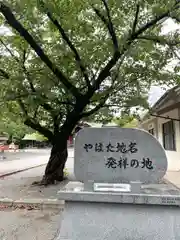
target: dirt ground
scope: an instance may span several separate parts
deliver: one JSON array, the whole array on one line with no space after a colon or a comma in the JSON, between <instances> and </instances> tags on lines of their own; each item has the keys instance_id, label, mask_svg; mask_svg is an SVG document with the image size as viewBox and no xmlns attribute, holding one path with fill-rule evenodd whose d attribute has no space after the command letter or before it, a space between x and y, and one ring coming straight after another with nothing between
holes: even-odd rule
<instances>
[{"instance_id":1,"label":"dirt ground","mask_svg":"<svg viewBox=\"0 0 180 240\"><path fill-rule=\"evenodd\" d=\"M31 211L24 209L6 209L2 210L1 208L0 213L0 240L51 240L56 239L57 236L59 232L61 221L62 209L61 211L56 209L57 210L51 209L47 210L31 210Z\"/></svg>"}]
</instances>

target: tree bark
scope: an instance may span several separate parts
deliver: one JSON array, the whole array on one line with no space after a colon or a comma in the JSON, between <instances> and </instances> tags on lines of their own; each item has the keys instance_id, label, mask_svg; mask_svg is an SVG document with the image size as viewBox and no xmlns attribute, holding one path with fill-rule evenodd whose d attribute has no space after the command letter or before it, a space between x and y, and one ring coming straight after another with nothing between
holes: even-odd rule
<instances>
[{"instance_id":1,"label":"tree bark","mask_svg":"<svg viewBox=\"0 0 180 240\"><path fill-rule=\"evenodd\" d=\"M63 181L64 179L64 169L67 158L68 157L67 144L68 137L60 134L58 138L56 138L52 147L52 148L49 160L45 170L45 174L42 179L41 184L46 185L53 184L57 181Z\"/></svg>"}]
</instances>

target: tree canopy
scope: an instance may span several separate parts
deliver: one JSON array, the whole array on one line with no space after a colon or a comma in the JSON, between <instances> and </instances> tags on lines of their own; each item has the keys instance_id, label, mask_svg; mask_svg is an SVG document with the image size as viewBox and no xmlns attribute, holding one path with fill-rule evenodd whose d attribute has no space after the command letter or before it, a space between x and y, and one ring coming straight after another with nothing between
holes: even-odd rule
<instances>
[{"instance_id":1,"label":"tree canopy","mask_svg":"<svg viewBox=\"0 0 180 240\"><path fill-rule=\"evenodd\" d=\"M174 72L169 72L166 65L174 58L179 42L179 33L175 32L164 35L161 30L163 22L168 18L172 18L178 21L179 7L179 1L138 1L132 0L128 1L102 0L73 0L63 1L55 0L48 3L38 0L22 1L12 1L0 2L0 24L9 28L12 33L0 37L1 51L0 69L1 85L0 97L5 101L14 101L18 103L21 116L25 123L43 134L50 139L53 133L59 130L66 121L68 114L74 111L78 99L88 95L89 99L81 114L81 118L90 116L102 107L106 110L99 116L110 115L118 109L129 109L133 106L147 106L147 95L151 84L166 84L178 82L177 67Z\"/></svg>"}]
</instances>

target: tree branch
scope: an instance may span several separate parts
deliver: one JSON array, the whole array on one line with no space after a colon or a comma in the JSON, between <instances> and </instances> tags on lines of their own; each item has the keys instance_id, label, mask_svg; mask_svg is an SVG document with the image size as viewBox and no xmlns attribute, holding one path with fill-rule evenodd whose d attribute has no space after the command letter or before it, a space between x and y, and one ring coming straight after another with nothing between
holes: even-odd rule
<instances>
[{"instance_id":1,"label":"tree branch","mask_svg":"<svg viewBox=\"0 0 180 240\"><path fill-rule=\"evenodd\" d=\"M30 87L33 92L35 92L35 88L34 88L31 80L30 79L30 75L25 66L26 56L26 50L23 50L23 55L22 64L21 62L14 54L11 50L11 48L10 50L1 38L0 41L0 42L6 49L10 54L12 57L13 58L14 58L17 63L21 65L22 69L26 76L29 83Z\"/></svg>"},{"instance_id":2,"label":"tree branch","mask_svg":"<svg viewBox=\"0 0 180 240\"><path fill-rule=\"evenodd\" d=\"M179 60L180 60L180 56L173 47L169 48L172 50L174 54L177 58Z\"/></svg>"},{"instance_id":3,"label":"tree branch","mask_svg":"<svg viewBox=\"0 0 180 240\"><path fill-rule=\"evenodd\" d=\"M40 95L38 95L33 83L30 75L27 69L26 70L25 61L25 55L24 53L24 57L22 65L23 70L26 76L30 86L32 92L28 95L32 95L32 94L36 96L38 96ZM39 104L47 111L50 112L51 115L54 116L54 110L48 103L44 102ZM42 93L40 96L41 99L43 98L43 97Z\"/></svg>"},{"instance_id":4,"label":"tree branch","mask_svg":"<svg viewBox=\"0 0 180 240\"><path fill-rule=\"evenodd\" d=\"M115 66L115 65L119 59L127 50L134 40L136 40L139 35L143 33L147 30L152 27L160 21L166 17L168 17L171 11L175 11L173 10L179 8L179 1L177 1L172 8L172 9L167 11L151 20L137 30L133 33L132 32L128 38L127 37L126 44L122 47L121 51L119 51L115 52L113 56L106 65L101 71L98 76L93 85L93 86L95 90L99 89L100 85L110 74L110 72L113 66ZM102 21L104 22L103 19Z\"/></svg>"},{"instance_id":5,"label":"tree branch","mask_svg":"<svg viewBox=\"0 0 180 240\"><path fill-rule=\"evenodd\" d=\"M55 26L56 26L65 42L67 43L69 47L72 51L74 54L75 59L78 64L83 75L85 80L88 87L89 88L91 88L91 84L88 76L86 67L83 65L82 60L77 50L70 39L65 32L63 28L59 22L54 18L50 11L47 10L46 13L48 17Z\"/></svg>"},{"instance_id":6,"label":"tree branch","mask_svg":"<svg viewBox=\"0 0 180 240\"><path fill-rule=\"evenodd\" d=\"M135 17L132 29L132 34L134 34L136 30L136 25L137 27L139 13L140 9L140 5L138 4L137 3L136 10Z\"/></svg>"},{"instance_id":7,"label":"tree branch","mask_svg":"<svg viewBox=\"0 0 180 240\"><path fill-rule=\"evenodd\" d=\"M114 27L113 26L112 20L110 15L110 11L108 6L106 0L102 0L103 3L107 13L108 19L108 21L104 16L98 9L93 6L92 7L97 16L98 16L105 25L106 26L108 30L113 43L114 48L115 52L119 50L119 47L117 38Z\"/></svg>"},{"instance_id":8,"label":"tree branch","mask_svg":"<svg viewBox=\"0 0 180 240\"><path fill-rule=\"evenodd\" d=\"M38 112L39 108L39 106L37 106L34 112L33 120L34 119L38 118L37 117Z\"/></svg>"},{"instance_id":9,"label":"tree branch","mask_svg":"<svg viewBox=\"0 0 180 240\"><path fill-rule=\"evenodd\" d=\"M2 69L0 69L0 76L4 77L5 79L9 79L10 77L8 73Z\"/></svg>"},{"instance_id":10,"label":"tree branch","mask_svg":"<svg viewBox=\"0 0 180 240\"><path fill-rule=\"evenodd\" d=\"M27 69L26 70L25 62L23 59L22 68L24 73L27 79L31 89L32 93L36 93L36 90L34 86L30 75Z\"/></svg>"},{"instance_id":11,"label":"tree branch","mask_svg":"<svg viewBox=\"0 0 180 240\"><path fill-rule=\"evenodd\" d=\"M112 40L114 45L115 51L119 49L118 42L114 27L112 21L111 15L110 14L110 10L107 3L107 0L102 0L103 3L107 13L108 19L108 25L109 31L112 37Z\"/></svg>"},{"instance_id":12,"label":"tree branch","mask_svg":"<svg viewBox=\"0 0 180 240\"><path fill-rule=\"evenodd\" d=\"M107 94L102 98L101 99L100 103L95 107L91 110L87 112L82 113L81 116L82 118L87 117L93 114L99 110L99 109L103 107L109 97L111 93L111 89L112 90L114 86L114 82L106 91L107 91Z\"/></svg>"},{"instance_id":13,"label":"tree branch","mask_svg":"<svg viewBox=\"0 0 180 240\"><path fill-rule=\"evenodd\" d=\"M93 88L94 86L95 91L98 90L102 82L109 76L110 76L110 72L113 66L115 66L115 65L121 56L126 52L127 48L128 47L124 47L121 52L115 52L113 56L104 68L102 69L97 78L94 82Z\"/></svg>"},{"instance_id":14,"label":"tree branch","mask_svg":"<svg viewBox=\"0 0 180 240\"><path fill-rule=\"evenodd\" d=\"M36 92L32 92L30 93L28 92L26 93L15 95L14 94L10 96L10 95L5 99L8 101L14 101L20 99L25 98L29 96L35 96L44 97L42 96L38 96L40 95ZM58 104L67 105L73 106L76 105L68 101L59 101L58 99Z\"/></svg>"},{"instance_id":15,"label":"tree branch","mask_svg":"<svg viewBox=\"0 0 180 240\"><path fill-rule=\"evenodd\" d=\"M30 75L25 65L26 57L26 52L24 49L23 53L23 57L22 68L26 76L30 86L32 92L25 95L26 96L33 95L41 98L41 100L43 99L43 102L40 103L40 107L41 105L45 110L49 112L54 119L57 115L54 110L51 106L52 105L50 105L44 101L45 99L47 100L48 98L44 95L46 94L41 94L40 96L37 92ZM22 94L21 96L17 96L20 98L22 98Z\"/></svg>"},{"instance_id":16,"label":"tree branch","mask_svg":"<svg viewBox=\"0 0 180 240\"><path fill-rule=\"evenodd\" d=\"M33 120L34 119L27 118L24 122L24 124L28 126L37 131L46 137L47 137L50 142L54 141L53 140L53 133L49 130L46 128L42 126L38 123Z\"/></svg>"},{"instance_id":17,"label":"tree branch","mask_svg":"<svg viewBox=\"0 0 180 240\"><path fill-rule=\"evenodd\" d=\"M19 60L7 46L2 39L0 39L0 43L4 46L7 51L8 53L9 51L9 53L19 64Z\"/></svg>"},{"instance_id":18,"label":"tree branch","mask_svg":"<svg viewBox=\"0 0 180 240\"><path fill-rule=\"evenodd\" d=\"M22 64L21 62L14 54L11 50L11 48L10 50L1 38L0 41L0 42L6 49L8 51L12 57L13 58L14 58L17 63L21 65L23 71L26 76L29 83L30 87L33 93L34 92L36 91L31 80L30 75L25 66L26 56L26 50L23 50L23 55Z\"/></svg>"},{"instance_id":19,"label":"tree branch","mask_svg":"<svg viewBox=\"0 0 180 240\"><path fill-rule=\"evenodd\" d=\"M87 117L88 117L93 114L97 112L97 111L103 107L107 99L105 99L102 101L95 107L91 110L87 112L82 113L81 116L82 118Z\"/></svg>"},{"instance_id":20,"label":"tree branch","mask_svg":"<svg viewBox=\"0 0 180 240\"><path fill-rule=\"evenodd\" d=\"M21 24L15 17L10 8L4 4L5 3L0 2L0 11L4 16L8 24L20 34L28 43L31 47L41 59L50 69L62 83L76 98L80 98L82 96L81 95L78 90L66 77L52 62L42 49L37 43L34 39L29 33Z\"/></svg>"},{"instance_id":21,"label":"tree branch","mask_svg":"<svg viewBox=\"0 0 180 240\"><path fill-rule=\"evenodd\" d=\"M161 44L165 44L171 46L175 46L179 44L180 44L180 41L169 41L163 38L164 37L153 36L143 35L136 38L139 39L144 40L151 41Z\"/></svg>"},{"instance_id":22,"label":"tree branch","mask_svg":"<svg viewBox=\"0 0 180 240\"><path fill-rule=\"evenodd\" d=\"M22 61L23 65L25 65L26 59L26 50L24 48L23 53Z\"/></svg>"},{"instance_id":23,"label":"tree branch","mask_svg":"<svg viewBox=\"0 0 180 240\"><path fill-rule=\"evenodd\" d=\"M145 24L136 31L132 36L133 39L137 38L139 35L143 33L148 29L153 26L157 23L164 18L169 16L171 12L172 11L180 7L178 6L180 2L179 0L173 5L173 6L171 10L168 10L162 14L158 16L157 16L153 19Z\"/></svg>"},{"instance_id":24,"label":"tree branch","mask_svg":"<svg viewBox=\"0 0 180 240\"><path fill-rule=\"evenodd\" d=\"M53 140L53 133L49 130L42 126L33 119L31 119L28 115L27 109L26 109L25 105L21 99L17 99L19 100L16 102L18 102L21 109L23 113L26 120L25 119L24 124L39 132L44 135L44 136L48 138L48 140L52 142Z\"/></svg>"},{"instance_id":25,"label":"tree branch","mask_svg":"<svg viewBox=\"0 0 180 240\"><path fill-rule=\"evenodd\" d=\"M27 69L26 68L25 64L26 60L26 52L25 48L23 51L23 55L22 64L20 61L12 52L6 45L3 41L1 38L0 41L6 49L17 62L18 63L20 64L24 73L25 74L30 86L32 92L31 93L19 95L12 99L11 97L11 100L21 99L22 97L26 97L30 95L33 95L38 96L36 90L34 86L30 75ZM41 103L41 105L44 109L48 111L52 114L53 114L53 109L49 104L45 103Z\"/></svg>"}]
</instances>

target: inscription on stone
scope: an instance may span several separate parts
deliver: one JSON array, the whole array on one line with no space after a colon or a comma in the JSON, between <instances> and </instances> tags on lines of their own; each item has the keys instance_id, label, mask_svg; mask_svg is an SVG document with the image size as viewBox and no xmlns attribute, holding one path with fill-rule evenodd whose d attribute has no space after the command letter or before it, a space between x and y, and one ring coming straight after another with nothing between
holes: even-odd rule
<instances>
[{"instance_id":1,"label":"inscription on stone","mask_svg":"<svg viewBox=\"0 0 180 240\"><path fill-rule=\"evenodd\" d=\"M165 204L169 205L174 204L178 204L179 203L180 205L180 198L176 198L175 196L175 198L171 197L162 197L161 201L162 199L162 204Z\"/></svg>"},{"instance_id":2,"label":"inscription on stone","mask_svg":"<svg viewBox=\"0 0 180 240\"><path fill-rule=\"evenodd\" d=\"M105 144L104 146L102 142L98 143L95 143L93 147L93 144L84 144L84 148L86 151L87 152L91 151L100 152L113 152L111 153L118 152L123 154L127 153L131 153L132 154L138 152L138 147L136 142L130 142L127 147L124 142L120 143L119 142L115 144L115 147L110 141L106 146ZM113 169L117 168L117 167L126 169L127 167L136 168L140 167L142 168L153 169L152 161L148 158L143 157L142 160L134 159L129 160L129 162L127 157L124 157L124 158L120 156L118 159L111 157L107 157L105 164L108 168L112 168Z\"/></svg>"},{"instance_id":3,"label":"inscription on stone","mask_svg":"<svg viewBox=\"0 0 180 240\"><path fill-rule=\"evenodd\" d=\"M76 137L75 146L75 172L76 178L80 181L92 180L102 182L113 183L122 183L120 182L128 183L132 181L138 181L145 183L155 182L163 177L167 169L167 159L164 150L158 141L153 136L146 132L138 129L112 128L87 128L80 131Z\"/></svg>"}]
</instances>

